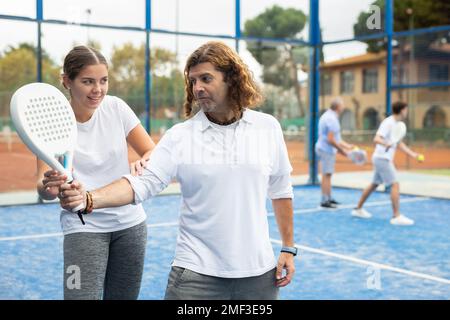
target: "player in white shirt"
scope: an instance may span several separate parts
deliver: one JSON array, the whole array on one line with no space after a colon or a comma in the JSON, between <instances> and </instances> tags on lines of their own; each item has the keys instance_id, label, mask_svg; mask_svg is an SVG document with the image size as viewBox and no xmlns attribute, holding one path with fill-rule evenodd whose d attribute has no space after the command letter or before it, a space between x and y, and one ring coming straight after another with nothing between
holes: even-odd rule
<instances>
[{"instance_id":1,"label":"player in white shirt","mask_svg":"<svg viewBox=\"0 0 450 320\"><path fill-rule=\"evenodd\" d=\"M128 175L105 187L89 192L78 182L61 187L68 196L61 200L61 205L69 210L86 201L86 197L92 196L94 209L109 206L120 206L131 203L139 203L159 193L175 178L180 183L182 196L176 252L165 295L165 299L277 299L279 288L289 284L295 272L294 256L297 252L293 236L293 193L290 176L292 170L280 125L274 117L248 109L263 100L248 68L234 51L221 42L208 42L199 48L189 57L185 68L186 100L184 106L188 120L178 124L168 130L156 147L142 176L135 177ZM266 203L267 198L271 199L282 241L282 248L279 257L275 258L269 236ZM195 114L194 108L200 109Z\"/></svg>"},{"instance_id":2,"label":"player in white shirt","mask_svg":"<svg viewBox=\"0 0 450 320\"><path fill-rule=\"evenodd\" d=\"M107 95L108 89L108 66L105 58L98 50L84 46L76 46L65 57L62 77L64 87L69 91L71 104L77 121L77 143L74 154L73 176L83 181L88 188L97 188L113 181L128 173L140 174L154 146L153 142L130 107L122 100L117 97ZM63 209L60 216L64 239L63 247L64 255L64 299L137 299L142 277L147 235L146 216L142 206L127 205L119 207L106 207L84 216L82 224L77 214ZM37 189L41 198L47 200L64 197L59 188L67 178L49 167L42 161L38 159L38 178ZM142 158L130 164L128 160L128 143Z\"/></svg>"},{"instance_id":3,"label":"player in white shirt","mask_svg":"<svg viewBox=\"0 0 450 320\"><path fill-rule=\"evenodd\" d=\"M395 102L392 106L393 114L382 121L376 133L374 140L376 146L372 157L372 161L374 166L374 175L372 183L364 190L356 208L352 210L352 216L363 218L370 218L371 214L362 207L364 203L370 195L380 184L384 184L386 188L390 190L393 212L393 216L389 223L396 225L413 225L414 221L400 213L399 202L400 191L396 173L396 169L393 161L397 147L409 156L419 161L423 161L423 155L417 153L411 150L404 142L392 143L391 140L392 129L398 121L404 121L407 117L408 108L406 103L402 102Z\"/></svg>"}]
</instances>

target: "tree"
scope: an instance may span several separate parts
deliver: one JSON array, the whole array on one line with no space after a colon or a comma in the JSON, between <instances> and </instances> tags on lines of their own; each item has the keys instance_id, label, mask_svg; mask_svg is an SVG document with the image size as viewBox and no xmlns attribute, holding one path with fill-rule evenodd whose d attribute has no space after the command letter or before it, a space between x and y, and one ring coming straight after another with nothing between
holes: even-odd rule
<instances>
[{"instance_id":1,"label":"tree","mask_svg":"<svg viewBox=\"0 0 450 320\"><path fill-rule=\"evenodd\" d=\"M394 31L404 31L410 29L411 13L414 17L413 29L424 28L433 26L450 25L450 2L445 0L437 0L433 1L425 0L404 0L400 1L394 1ZM375 29L371 30L366 27L366 22L372 14L371 12L361 12L358 17L357 21L353 27L355 36L360 36L379 33L382 31ZM419 53L426 49L430 43L443 37L447 37L450 41L448 33L442 32L424 35L420 42L416 42L415 51ZM367 40L368 47L367 52L378 52L387 48L384 40ZM371 4L378 6L381 12L381 26L384 26L385 16L385 0L377 0Z\"/></svg>"},{"instance_id":2,"label":"tree","mask_svg":"<svg viewBox=\"0 0 450 320\"><path fill-rule=\"evenodd\" d=\"M13 92L21 86L32 82L36 82L37 58L36 54L37 50L32 44L24 43L20 43L17 47L9 46L4 52L0 54L0 116L9 116L9 102ZM44 50L42 52L42 74L44 82L60 87L60 69Z\"/></svg>"},{"instance_id":3,"label":"tree","mask_svg":"<svg viewBox=\"0 0 450 320\"><path fill-rule=\"evenodd\" d=\"M279 45L261 41L246 41L247 48L252 55L263 67L263 81L285 89L294 89L300 111L300 116L304 116L305 112L302 100L299 80L298 76L299 68L307 63L307 47L298 46L289 44L283 44ZM306 16L301 10L290 8L285 9L275 5L267 9L262 13L254 18L246 21L244 29L244 35L250 37L300 39L299 34L304 28L306 21Z\"/></svg>"},{"instance_id":4,"label":"tree","mask_svg":"<svg viewBox=\"0 0 450 320\"><path fill-rule=\"evenodd\" d=\"M132 43L126 43L119 47L114 47L111 60L112 64L110 71L110 88L113 93L126 98L135 109L138 114L144 112L145 78L145 44L135 47ZM177 106L177 110L181 110L183 93L183 77L180 71L176 68L177 64L176 55L167 49L159 48L152 48L150 57L152 78L152 106L157 110L163 107L172 107Z\"/></svg>"}]
</instances>

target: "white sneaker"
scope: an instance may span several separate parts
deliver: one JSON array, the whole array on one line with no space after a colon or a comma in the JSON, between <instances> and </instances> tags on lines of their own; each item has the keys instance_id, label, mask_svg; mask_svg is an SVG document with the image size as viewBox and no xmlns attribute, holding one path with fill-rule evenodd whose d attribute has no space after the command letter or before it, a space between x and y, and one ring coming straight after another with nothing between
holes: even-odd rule
<instances>
[{"instance_id":1,"label":"white sneaker","mask_svg":"<svg viewBox=\"0 0 450 320\"><path fill-rule=\"evenodd\" d=\"M390 222L393 225L401 225L403 226L412 225L414 224L414 220L410 219L405 216L400 214L400 215L391 219Z\"/></svg>"},{"instance_id":2,"label":"white sneaker","mask_svg":"<svg viewBox=\"0 0 450 320\"><path fill-rule=\"evenodd\" d=\"M369 212L362 208L358 209L354 209L351 211L351 215L355 217L366 219L371 218L372 216Z\"/></svg>"}]
</instances>

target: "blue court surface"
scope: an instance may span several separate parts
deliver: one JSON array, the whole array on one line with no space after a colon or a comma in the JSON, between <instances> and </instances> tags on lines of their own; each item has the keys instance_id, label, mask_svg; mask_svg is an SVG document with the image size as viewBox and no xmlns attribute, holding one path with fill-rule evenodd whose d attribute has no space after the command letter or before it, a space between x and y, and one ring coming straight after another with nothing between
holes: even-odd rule
<instances>
[{"instance_id":1,"label":"blue court surface","mask_svg":"<svg viewBox=\"0 0 450 320\"><path fill-rule=\"evenodd\" d=\"M450 201L416 196L401 196L401 211L417 223L411 227L390 226L391 207L388 193L375 193L369 198L366 209L373 214L372 219L364 220L351 217L350 212L361 194L361 190L334 188L334 197L343 203L338 210L322 210L318 208L320 189L314 186L295 187L295 240L300 252L296 260L296 276L291 284L280 291L280 299L450 299ZM62 299L63 258L62 253L63 238L60 232L58 204L45 205L17 206L0 208L0 299ZM145 267L140 299L163 299L165 289L176 242L178 209L180 201L180 195L155 197L144 204L148 217L148 241ZM270 233L273 246L276 254L280 247L280 238L273 213L269 213ZM267 209L272 212L269 200Z\"/></svg>"}]
</instances>

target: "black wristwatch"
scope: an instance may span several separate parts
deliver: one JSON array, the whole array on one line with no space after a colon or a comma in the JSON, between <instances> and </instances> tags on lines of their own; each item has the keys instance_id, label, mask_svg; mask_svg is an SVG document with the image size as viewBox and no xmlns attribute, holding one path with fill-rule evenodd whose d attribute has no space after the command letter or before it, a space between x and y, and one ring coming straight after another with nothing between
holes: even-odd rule
<instances>
[{"instance_id":1,"label":"black wristwatch","mask_svg":"<svg viewBox=\"0 0 450 320\"><path fill-rule=\"evenodd\" d=\"M296 256L298 251L299 250L295 247L292 247L284 246L281 248L281 252L284 252L292 254L294 256Z\"/></svg>"}]
</instances>

